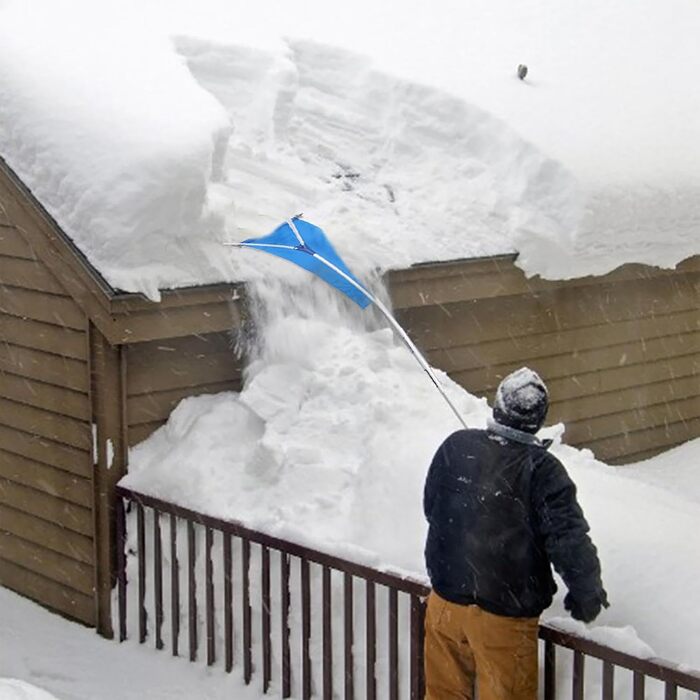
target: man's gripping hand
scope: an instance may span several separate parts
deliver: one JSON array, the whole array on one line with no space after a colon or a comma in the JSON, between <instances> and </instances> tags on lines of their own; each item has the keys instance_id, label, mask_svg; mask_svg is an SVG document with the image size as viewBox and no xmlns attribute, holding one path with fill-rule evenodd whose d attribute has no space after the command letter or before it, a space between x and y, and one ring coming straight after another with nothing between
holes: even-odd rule
<instances>
[{"instance_id":1,"label":"man's gripping hand","mask_svg":"<svg viewBox=\"0 0 700 700\"><path fill-rule=\"evenodd\" d=\"M564 606L574 619L587 623L591 622L596 618L603 608L609 608L606 590L601 589L599 593L592 597L581 600L576 599L568 592L564 599Z\"/></svg>"}]
</instances>

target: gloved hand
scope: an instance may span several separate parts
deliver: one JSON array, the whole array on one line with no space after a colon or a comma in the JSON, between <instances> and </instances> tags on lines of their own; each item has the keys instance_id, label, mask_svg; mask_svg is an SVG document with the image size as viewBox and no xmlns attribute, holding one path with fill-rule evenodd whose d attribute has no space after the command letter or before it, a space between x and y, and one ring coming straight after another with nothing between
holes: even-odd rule
<instances>
[{"instance_id":1,"label":"gloved hand","mask_svg":"<svg viewBox=\"0 0 700 700\"><path fill-rule=\"evenodd\" d=\"M606 591L602 588L597 595L583 600L579 600L573 597L571 593L567 593L564 599L564 606L566 610L570 612L573 618L586 623L592 622L598 615L603 607L608 609L609 605Z\"/></svg>"}]
</instances>

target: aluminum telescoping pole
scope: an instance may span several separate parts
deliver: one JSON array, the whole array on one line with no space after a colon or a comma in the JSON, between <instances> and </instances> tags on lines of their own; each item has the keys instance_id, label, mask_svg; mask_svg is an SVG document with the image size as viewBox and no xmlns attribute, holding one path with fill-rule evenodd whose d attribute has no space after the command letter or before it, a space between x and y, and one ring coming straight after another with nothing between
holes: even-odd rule
<instances>
[{"instance_id":1,"label":"aluminum telescoping pole","mask_svg":"<svg viewBox=\"0 0 700 700\"><path fill-rule=\"evenodd\" d=\"M441 394L453 412L464 428L468 427L464 420L448 396L439 382L432 369L406 332L380 300L375 297L374 302L377 307L387 319L394 329L405 343L420 365L428 375L430 379Z\"/></svg>"},{"instance_id":2,"label":"aluminum telescoping pole","mask_svg":"<svg viewBox=\"0 0 700 700\"><path fill-rule=\"evenodd\" d=\"M332 263L317 253L314 252L312 256L330 268L344 279L351 284L375 305L383 314L414 356L423 370L425 371L432 382L441 394L461 424L466 428L468 427L464 420L446 393L429 365L419 350L412 341L406 332L382 302L360 285L353 279Z\"/></svg>"}]
</instances>

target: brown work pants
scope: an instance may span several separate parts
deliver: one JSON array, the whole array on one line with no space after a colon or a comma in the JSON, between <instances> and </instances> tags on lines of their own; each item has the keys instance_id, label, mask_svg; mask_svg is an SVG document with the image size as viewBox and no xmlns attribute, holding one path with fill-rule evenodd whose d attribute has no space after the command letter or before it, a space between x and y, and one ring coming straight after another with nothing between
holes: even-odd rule
<instances>
[{"instance_id":1,"label":"brown work pants","mask_svg":"<svg viewBox=\"0 0 700 700\"><path fill-rule=\"evenodd\" d=\"M432 591L428 599L425 626L425 654L426 700L472 700L475 677L477 682L479 700L536 700L538 680L537 641L538 618L513 618L492 614L474 605L457 605L441 598Z\"/></svg>"}]
</instances>

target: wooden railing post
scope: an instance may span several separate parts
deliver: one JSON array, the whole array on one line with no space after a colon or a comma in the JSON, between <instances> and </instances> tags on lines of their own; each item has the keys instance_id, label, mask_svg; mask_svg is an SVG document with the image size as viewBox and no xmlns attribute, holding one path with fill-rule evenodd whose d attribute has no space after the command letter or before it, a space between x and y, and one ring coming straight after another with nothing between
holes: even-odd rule
<instances>
[{"instance_id":1,"label":"wooden railing post","mask_svg":"<svg viewBox=\"0 0 700 700\"><path fill-rule=\"evenodd\" d=\"M242 614L243 636L243 654L244 680L247 685L251 682L252 674L252 621L250 601L250 540L243 538L241 541L241 567L242 589Z\"/></svg>"},{"instance_id":2,"label":"wooden railing post","mask_svg":"<svg viewBox=\"0 0 700 700\"><path fill-rule=\"evenodd\" d=\"M345 696L345 700L354 700L354 656L353 652L354 636L354 613L353 576L346 572L344 576L344 671L345 681L344 686Z\"/></svg>"},{"instance_id":3,"label":"wooden railing post","mask_svg":"<svg viewBox=\"0 0 700 700\"><path fill-rule=\"evenodd\" d=\"M331 568L324 566L322 572L322 650L323 662L322 666L323 670L323 696L324 700L332 700L333 692L333 667L332 663L333 659L332 640L332 611L331 588Z\"/></svg>"},{"instance_id":4,"label":"wooden railing post","mask_svg":"<svg viewBox=\"0 0 700 700\"><path fill-rule=\"evenodd\" d=\"M365 622L366 634L366 696L367 700L376 700L376 668L375 670L377 656L376 619L376 603L375 586L373 582L367 580L366 585L366 618Z\"/></svg>"},{"instance_id":5,"label":"wooden railing post","mask_svg":"<svg viewBox=\"0 0 700 700\"><path fill-rule=\"evenodd\" d=\"M213 564L212 558L213 536L213 530L209 527L205 527L205 626L207 642L207 665L213 665L216 657L215 644L215 618L214 589Z\"/></svg>"},{"instance_id":6,"label":"wooden railing post","mask_svg":"<svg viewBox=\"0 0 700 700\"><path fill-rule=\"evenodd\" d=\"M270 581L270 553L269 548L263 545L261 548L261 610L262 658L263 680L263 693L267 693L270 686L272 671L271 652L272 654L271 635L271 604Z\"/></svg>"},{"instance_id":7,"label":"wooden railing post","mask_svg":"<svg viewBox=\"0 0 700 700\"><path fill-rule=\"evenodd\" d=\"M574 651L572 686L572 696L573 700L584 700L585 661L585 657L583 653L579 651Z\"/></svg>"},{"instance_id":8,"label":"wooden railing post","mask_svg":"<svg viewBox=\"0 0 700 700\"><path fill-rule=\"evenodd\" d=\"M224 644L225 666L226 672L232 672L233 666L233 567L231 535L227 533L223 533L223 573L224 595Z\"/></svg>"},{"instance_id":9,"label":"wooden railing post","mask_svg":"<svg viewBox=\"0 0 700 700\"><path fill-rule=\"evenodd\" d=\"M162 548L160 518L159 510L153 509L153 541L154 591L155 617L155 643L158 650L163 649L162 629L164 616L163 609L163 591Z\"/></svg>"},{"instance_id":10,"label":"wooden railing post","mask_svg":"<svg viewBox=\"0 0 700 700\"><path fill-rule=\"evenodd\" d=\"M310 648L311 626L310 585L310 566L308 561L304 557L300 561L301 593L302 639L302 700L310 700L311 696L311 667Z\"/></svg>"},{"instance_id":11,"label":"wooden railing post","mask_svg":"<svg viewBox=\"0 0 700 700\"><path fill-rule=\"evenodd\" d=\"M118 496L115 503L116 509L116 530L117 542L116 546L117 566L118 604L119 628L119 641L122 642L126 640L127 636L127 604L126 589L127 585L126 562L126 528L125 507L123 498Z\"/></svg>"},{"instance_id":12,"label":"wooden railing post","mask_svg":"<svg viewBox=\"0 0 700 700\"><path fill-rule=\"evenodd\" d=\"M602 700L613 700L614 694L614 665L604 660L602 668Z\"/></svg>"},{"instance_id":13,"label":"wooden railing post","mask_svg":"<svg viewBox=\"0 0 700 700\"><path fill-rule=\"evenodd\" d=\"M198 623L197 612L196 583L196 574L195 570L196 556L196 543L194 522L187 520L187 527L188 569L188 623L189 645L189 655L190 661L195 661L197 657L198 643L197 627Z\"/></svg>"},{"instance_id":14,"label":"wooden railing post","mask_svg":"<svg viewBox=\"0 0 700 700\"><path fill-rule=\"evenodd\" d=\"M287 698L291 697L291 663L289 619L290 597L289 583L290 573L290 557L284 552L280 552L280 576L281 598L281 633L282 655L282 697Z\"/></svg>"},{"instance_id":15,"label":"wooden railing post","mask_svg":"<svg viewBox=\"0 0 700 700\"><path fill-rule=\"evenodd\" d=\"M179 652L180 610L179 566L177 547L177 516L171 513L170 518L170 563L171 569L170 573L171 599L171 620L172 652L172 656L178 656Z\"/></svg>"},{"instance_id":16,"label":"wooden railing post","mask_svg":"<svg viewBox=\"0 0 700 700\"><path fill-rule=\"evenodd\" d=\"M546 640L544 646L544 700L554 700L556 691L556 648L553 642Z\"/></svg>"},{"instance_id":17,"label":"wooden railing post","mask_svg":"<svg viewBox=\"0 0 700 700\"><path fill-rule=\"evenodd\" d=\"M388 637L389 651L388 655L389 671L388 675L389 679L389 700L398 700L399 696L399 648L398 625L398 591L393 588L388 588Z\"/></svg>"},{"instance_id":18,"label":"wooden railing post","mask_svg":"<svg viewBox=\"0 0 700 700\"><path fill-rule=\"evenodd\" d=\"M138 570L138 609L139 631L139 642L144 644L147 634L147 615L145 603L146 575L145 525L145 521L144 508L142 504L137 502L136 506L137 526L137 548Z\"/></svg>"},{"instance_id":19,"label":"wooden railing post","mask_svg":"<svg viewBox=\"0 0 700 700\"><path fill-rule=\"evenodd\" d=\"M424 684L424 661L423 650L424 628L425 605L418 595L411 595L410 622L410 696L411 700L422 700L425 693Z\"/></svg>"}]
</instances>

